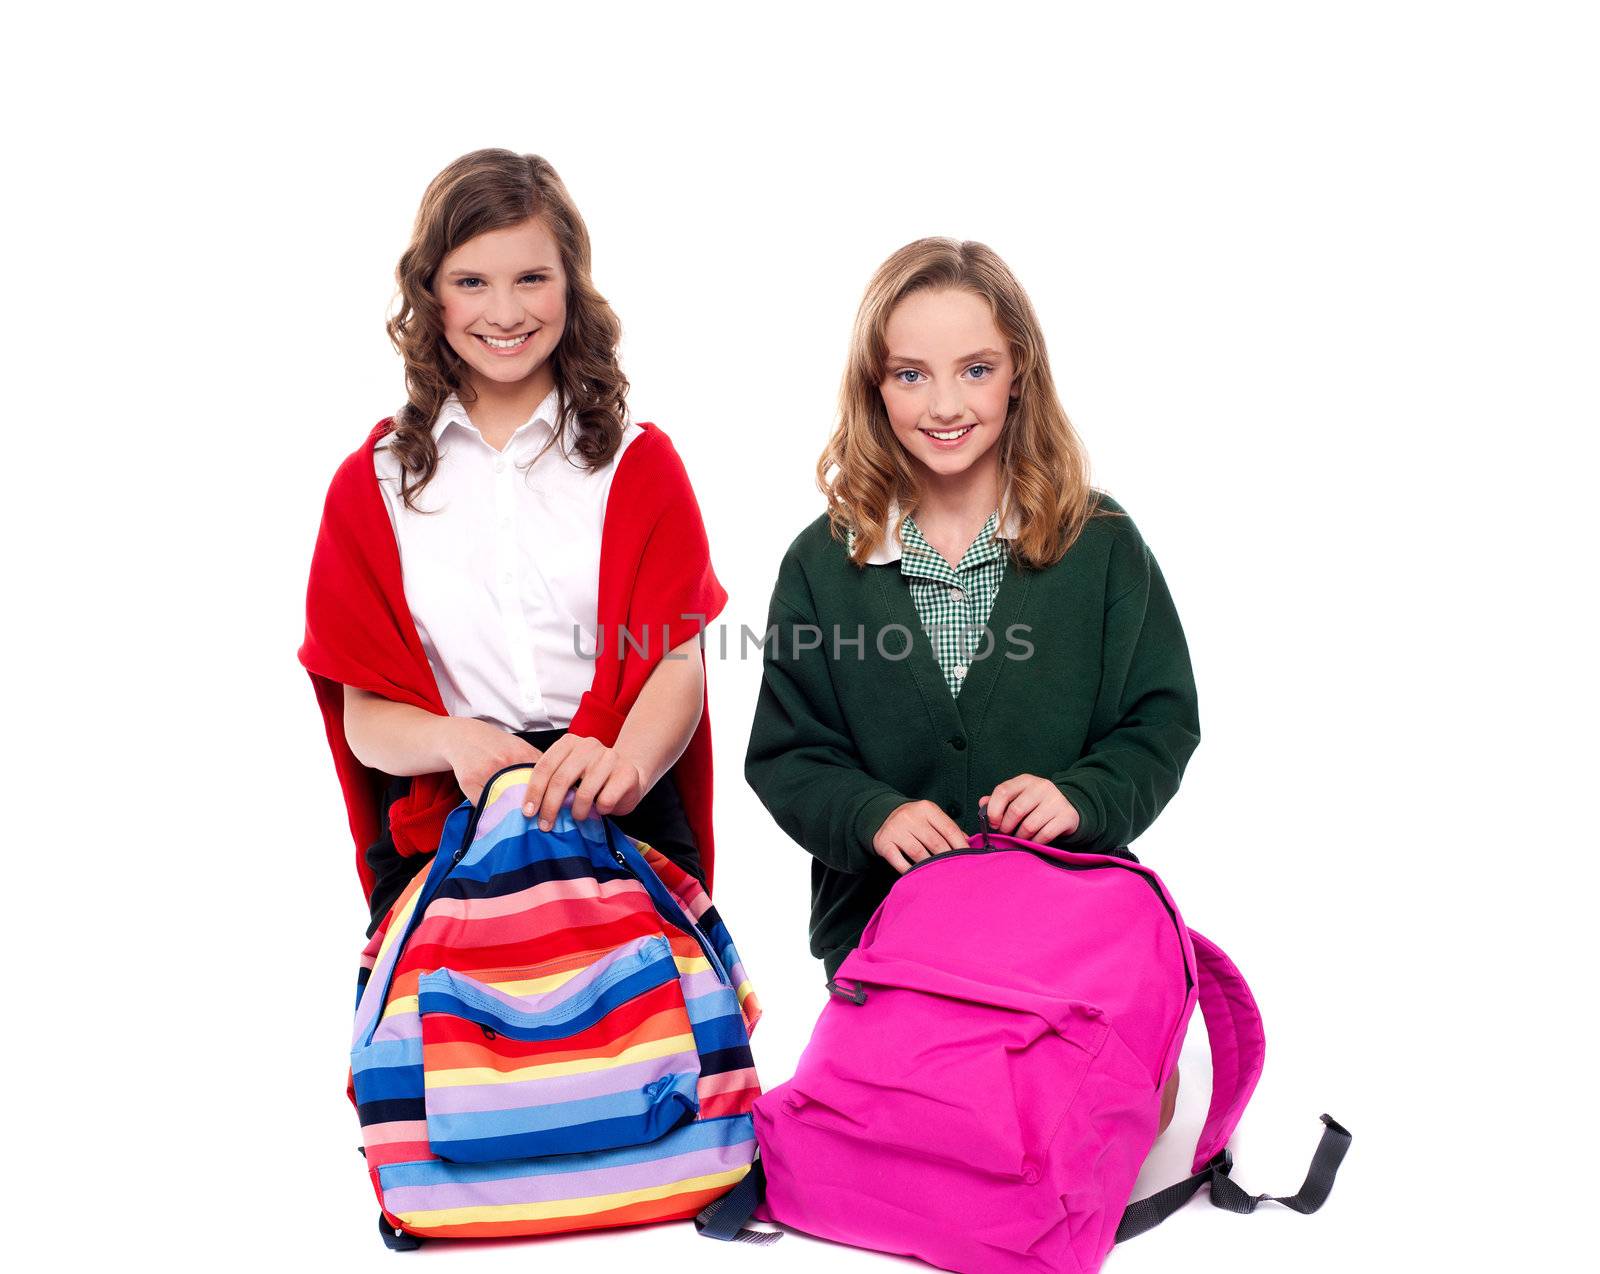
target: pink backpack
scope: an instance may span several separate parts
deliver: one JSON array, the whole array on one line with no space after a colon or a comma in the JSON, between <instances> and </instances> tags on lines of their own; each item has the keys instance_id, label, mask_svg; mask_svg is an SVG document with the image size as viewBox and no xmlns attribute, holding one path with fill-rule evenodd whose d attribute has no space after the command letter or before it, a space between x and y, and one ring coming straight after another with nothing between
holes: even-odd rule
<instances>
[{"instance_id":1,"label":"pink backpack","mask_svg":"<svg viewBox=\"0 0 1600 1274\"><path fill-rule=\"evenodd\" d=\"M771 1239L740 1227L752 1214L811 1234L975 1274L993 1271L1096 1271L1115 1242L1150 1229L1208 1183L1214 1205L1245 1213L1270 1196L1250 1196L1231 1181L1227 1144L1262 1071L1265 1038L1255 1001L1238 969L1216 945L1187 928L1158 875L1131 857L1074 853L995 833L979 833L965 850L946 852L914 867L898 881L829 985L831 996L791 1081L761 1096L754 1108L760 1170L700 1216L701 1231L720 1238ZM1162 1092L1179 1059L1187 1024L1198 1002L1210 1036L1214 1069L1213 1095L1188 1179L1130 1206L1128 1198L1157 1133ZM1305 1184L1297 1195L1275 1200L1306 1214L1321 1207L1351 1137L1325 1115L1325 1130Z\"/></svg>"}]
</instances>

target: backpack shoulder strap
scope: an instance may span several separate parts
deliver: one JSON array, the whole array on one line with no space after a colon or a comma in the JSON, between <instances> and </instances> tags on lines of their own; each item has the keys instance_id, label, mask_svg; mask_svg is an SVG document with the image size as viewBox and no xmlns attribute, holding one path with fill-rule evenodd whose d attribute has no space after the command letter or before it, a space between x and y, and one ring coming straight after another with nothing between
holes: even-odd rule
<instances>
[{"instance_id":1,"label":"backpack shoulder strap","mask_svg":"<svg viewBox=\"0 0 1600 1274\"><path fill-rule=\"evenodd\" d=\"M1294 1196L1249 1195L1231 1179L1232 1157L1226 1147L1259 1080L1264 1063L1265 1041L1261 1015L1248 985L1229 957L1215 943L1189 929L1198 975L1198 997L1210 1041L1213 1066L1213 1090L1207 1117L1197 1144L1190 1177L1126 1207L1114 1241L1120 1243L1154 1227L1184 1205L1203 1185L1208 1185L1212 1205L1229 1211L1250 1214L1261 1202L1276 1202L1305 1215L1317 1211L1326 1199L1351 1140L1350 1133L1328 1115L1322 1115L1323 1131L1304 1184Z\"/></svg>"},{"instance_id":2,"label":"backpack shoulder strap","mask_svg":"<svg viewBox=\"0 0 1600 1274\"><path fill-rule=\"evenodd\" d=\"M1213 1070L1212 1094L1207 1117L1198 1141L1191 1171L1198 1172L1227 1145L1261 1076L1265 1054L1264 1030L1259 1009L1246 981L1231 959L1214 943L1193 930L1189 930L1197 967L1199 1001L1210 1042Z\"/></svg>"}]
</instances>

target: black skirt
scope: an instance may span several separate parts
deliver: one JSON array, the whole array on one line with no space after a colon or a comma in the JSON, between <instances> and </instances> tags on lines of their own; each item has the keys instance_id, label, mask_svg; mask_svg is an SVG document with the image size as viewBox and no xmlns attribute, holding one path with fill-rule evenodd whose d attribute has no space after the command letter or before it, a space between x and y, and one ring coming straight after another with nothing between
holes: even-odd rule
<instances>
[{"instance_id":1,"label":"black skirt","mask_svg":"<svg viewBox=\"0 0 1600 1274\"><path fill-rule=\"evenodd\" d=\"M627 815L612 816L612 821L629 836L645 842L704 884L704 875L696 841L689 824L671 770L643 798L637 807ZM432 854L405 856L397 851L389 832L388 811L391 805L410 791L410 776L386 776L381 808L379 837L364 853L375 882L370 901L371 919L367 933L369 938L409 881L432 859ZM564 728L544 731L515 732L520 739L543 751L567 732Z\"/></svg>"}]
</instances>

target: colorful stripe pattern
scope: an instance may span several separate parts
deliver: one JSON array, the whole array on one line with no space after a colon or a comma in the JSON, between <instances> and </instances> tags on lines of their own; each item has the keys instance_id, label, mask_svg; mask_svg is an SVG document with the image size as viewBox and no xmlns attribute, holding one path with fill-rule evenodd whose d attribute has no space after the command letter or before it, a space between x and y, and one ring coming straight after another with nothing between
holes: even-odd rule
<instances>
[{"instance_id":1,"label":"colorful stripe pattern","mask_svg":"<svg viewBox=\"0 0 1600 1274\"><path fill-rule=\"evenodd\" d=\"M451 814L432 865L407 886L362 954L349 1089L362 1126L368 1168L386 1217L400 1228L425 1236L486 1237L559 1232L690 1217L744 1176L756 1151L750 1111L760 1091L748 1045L759 1005L725 926L699 883L663 856L596 817L577 825L565 810L549 834L521 814L527 766L497 775L476 821L467 803Z\"/></svg>"}]
</instances>

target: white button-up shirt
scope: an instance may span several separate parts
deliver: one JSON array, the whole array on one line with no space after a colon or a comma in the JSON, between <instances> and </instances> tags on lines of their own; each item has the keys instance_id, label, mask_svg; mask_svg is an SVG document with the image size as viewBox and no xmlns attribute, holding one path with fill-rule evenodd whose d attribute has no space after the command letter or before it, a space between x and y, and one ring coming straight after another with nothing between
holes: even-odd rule
<instances>
[{"instance_id":1,"label":"white button-up shirt","mask_svg":"<svg viewBox=\"0 0 1600 1274\"><path fill-rule=\"evenodd\" d=\"M401 466L383 439L374 449L374 466L399 546L405 595L446 709L453 716L476 717L515 731L568 727L593 679L596 644L599 558L605 509L617 462L642 430L630 422L613 461L593 472L564 457L555 443L529 468L528 463L553 436L560 397L553 390L499 452L486 442L455 394L447 400L432 430L438 452L436 474L415 499L423 511L408 510L400 495ZM569 423L567 441L570 448L577 429Z\"/></svg>"}]
</instances>

